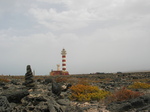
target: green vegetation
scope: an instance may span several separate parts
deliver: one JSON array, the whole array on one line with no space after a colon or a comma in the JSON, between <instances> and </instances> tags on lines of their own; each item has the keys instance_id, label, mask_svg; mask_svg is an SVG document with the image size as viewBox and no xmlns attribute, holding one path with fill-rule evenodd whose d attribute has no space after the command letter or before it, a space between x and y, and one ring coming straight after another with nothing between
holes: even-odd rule
<instances>
[{"instance_id":1,"label":"green vegetation","mask_svg":"<svg viewBox=\"0 0 150 112\"><path fill-rule=\"evenodd\" d=\"M107 97L110 93L110 92L104 90L100 90L97 86L86 85L80 84L76 84L78 85L75 85L70 88L72 93L70 97L71 100L82 101L89 101L96 100L98 101Z\"/></svg>"},{"instance_id":2,"label":"green vegetation","mask_svg":"<svg viewBox=\"0 0 150 112\"><path fill-rule=\"evenodd\" d=\"M139 82L135 82L135 83L129 86L128 87L128 88L133 89L149 89L150 88L150 84L146 83Z\"/></svg>"}]
</instances>

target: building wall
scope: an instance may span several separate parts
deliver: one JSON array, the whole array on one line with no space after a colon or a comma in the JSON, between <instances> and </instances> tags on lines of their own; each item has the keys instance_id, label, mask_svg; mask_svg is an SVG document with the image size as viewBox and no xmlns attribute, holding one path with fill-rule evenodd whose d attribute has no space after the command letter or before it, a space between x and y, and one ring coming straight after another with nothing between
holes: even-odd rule
<instances>
[{"instance_id":1,"label":"building wall","mask_svg":"<svg viewBox=\"0 0 150 112\"><path fill-rule=\"evenodd\" d=\"M51 76L60 75L69 75L68 71L51 71L50 74Z\"/></svg>"}]
</instances>

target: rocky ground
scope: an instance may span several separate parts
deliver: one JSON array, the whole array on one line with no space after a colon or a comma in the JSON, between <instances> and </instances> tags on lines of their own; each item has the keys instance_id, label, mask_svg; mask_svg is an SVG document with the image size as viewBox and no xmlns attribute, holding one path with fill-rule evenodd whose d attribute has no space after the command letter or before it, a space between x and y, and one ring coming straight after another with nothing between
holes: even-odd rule
<instances>
[{"instance_id":1,"label":"rocky ground","mask_svg":"<svg viewBox=\"0 0 150 112\"><path fill-rule=\"evenodd\" d=\"M135 81L147 81L147 83L150 83L150 73L121 73L119 74L93 74L81 75L59 76L40 76L38 77L34 76L34 84L35 86L30 87L26 86L25 81L23 76L19 78L14 76L3 76L4 79L8 79L9 81L8 82L2 81L0 83L0 112L150 112L150 89L137 89L134 91L139 91L144 93L144 95L134 99L129 99L131 100L117 102L107 103L104 100L100 101L80 102L76 101L72 101L67 97L70 95L71 91L68 89L66 89L67 85L72 85L76 83L81 79L87 81L85 80L91 81L90 83L108 91L112 92L124 86L126 86L130 85Z\"/></svg>"}]
</instances>

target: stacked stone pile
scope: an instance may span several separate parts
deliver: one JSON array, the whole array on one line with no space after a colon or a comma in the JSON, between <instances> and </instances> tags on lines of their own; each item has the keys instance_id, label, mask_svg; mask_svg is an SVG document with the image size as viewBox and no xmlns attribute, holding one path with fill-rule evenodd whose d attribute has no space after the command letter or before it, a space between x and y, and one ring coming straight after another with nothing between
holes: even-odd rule
<instances>
[{"instance_id":1,"label":"stacked stone pile","mask_svg":"<svg viewBox=\"0 0 150 112\"><path fill-rule=\"evenodd\" d=\"M27 73L25 75L25 83L26 87L30 88L34 88L35 86L35 82L33 78L33 75L30 65L27 65Z\"/></svg>"}]
</instances>

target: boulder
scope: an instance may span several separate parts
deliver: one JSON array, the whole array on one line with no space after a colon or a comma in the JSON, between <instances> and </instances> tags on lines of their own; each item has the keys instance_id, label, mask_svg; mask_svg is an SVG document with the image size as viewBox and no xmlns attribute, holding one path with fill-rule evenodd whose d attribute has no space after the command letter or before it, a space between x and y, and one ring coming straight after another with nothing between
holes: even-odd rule
<instances>
[{"instance_id":1,"label":"boulder","mask_svg":"<svg viewBox=\"0 0 150 112\"><path fill-rule=\"evenodd\" d=\"M65 110L63 110L63 109L54 99L50 99L49 101L48 99L48 107L50 112L65 112Z\"/></svg>"},{"instance_id":2,"label":"boulder","mask_svg":"<svg viewBox=\"0 0 150 112\"><path fill-rule=\"evenodd\" d=\"M16 103L21 103L21 99L26 96L30 94L29 93L27 90L21 90L19 91L7 91L2 93L1 96L5 96L11 104L11 102Z\"/></svg>"},{"instance_id":3,"label":"boulder","mask_svg":"<svg viewBox=\"0 0 150 112\"><path fill-rule=\"evenodd\" d=\"M45 80L43 83L45 84L48 84L53 82L53 79L52 78L48 78L46 79Z\"/></svg>"},{"instance_id":4,"label":"boulder","mask_svg":"<svg viewBox=\"0 0 150 112\"><path fill-rule=\"evenodd\" d=\"M136 108L137 112L139 110L146 110L146 111L150 109L150 104L149 106L150 102L150 95L148 94L134 99L131 99L127 101L114 102L107 105L106 109L110 110L112 112L122 112L131 110L135 110Z\"/></svg>"},{"instance_id":5,"label":"boulder","mask_svg":"<svg viewBox=\"0 0 150 112\"><path fill-rule=\"evenodd\" d=\"M18 80L11 80L11 83L15 85L19 85L19 84Z\"/></svg>"},{"instance_id":6,"label":"boulder","mask_svg":"<svg viewBox=\"0 0 150 112\"><path fill-rule=\"evenodd\" d=\"M62 89L60 85L60 84L53 82L52 85L52 93L58 96L61 94L61 89Z\"/></svg>"},{"instance_id":7,"label":"boulder","mask_svg":"<svg viewBox=\"0 0 150 112\"><path fill-rule=\"evenodd\" d=\"M0 82L0 87L6 86L5 85L5 83L4 82Z\"/></svg>"},{"instance_id":8,"label":"boulder","mask_svg":"<svg viewBox=\"0 0 150 112\"><path fill-rule=\"evenodd\" d=\"M28 105L29 103L35 106L39 104L41 102L46 102L47 100L42 96L40 96L31 94L27 96L22 99L21 101L23 105Z\"/></svg>"},{"instance_id":9,"label":"boulder","mask_svg":"<svg viewBox=\"0 0 150 112\"><path fill-rule=\"evenodd\" d=\"M144 100L144 103L149 104L150 104L150 94L148 94L143 96L142 96L139 98Z\"/></svg>"},{"instance_id":10,"label":"boulder","mask_svg":"<svg viewBox=\"0 0 150 112\"><path fill-rule=\"evenodd\" d=\"M4 96L0 96L0 112L10 112L11 111L11 107L7 99L8 98Z\"/></svg>"},{"instance_id":11,"label":"boulder","mask_svg":"<svg viewBox=\"0 0 150 112\"><path fill-rule=\"evenodd\" d=\"M37 82L41 82L42 80L41 79L37 79Z\"/></svg>"},{"instance_id":12,"label":"boulder","mask_svg":"<svg viewBox=\"0 0 150 112\"><path fill-rule=\"evenodd\" d=\"M5 90L9 88L8 86L3 86L4 91Z\"/></svg>"},{"instance_id":13,"label":"boulder","mask_svg":"<svg viewBox=\"0 0 150 112\"><path fill-rule=\"evenodd\" d=\"M64 106L69 106L70 105L70 101L67 99L61 99L57 100L57 103Z\"/></svg>"},{"instance_id":14,"label":"boulder","mask_svg":"<svg viewBox=\"0 0 150 112\"><path fill-rule=\"evenodd\" d=\"M81 107L77 106L68 106L65 111L66 112L84 112L84 111Z\"/></svg>"},{"instance_id":15,"label":"boulder","mask_svg":"<svg viewBox=\"0 0 150 112\"><path fill-rule=\"evenodd\" d=\"M150 110L150 104L148 105L138 109L137 110L136 112L149 112Z\"/></svg>"},{"instance_id":16,"label":"boulder","mask_svg":"<svg viewBox=\"0 0 150 112\"><path fill-rule=\"evenodd\" d=\"M135 98L137 99L134 99L130 101L132 106L135 108L137 108L141 107L145 105L144 102L144 100L139 98Z\"/></svg>"},{"instance_id":17,"label":"boulder","mask_svg":"<svg viewBox=\"0 0 150 112\"><path fill-rule=\"evenodd\" d=\"M128 102L124 102L126 103L121 103L123 104L119 105L118 112L122 112L127 111L132 108L131 104Z\"/></svg>"}]
</instances>

